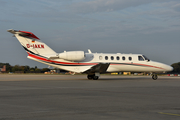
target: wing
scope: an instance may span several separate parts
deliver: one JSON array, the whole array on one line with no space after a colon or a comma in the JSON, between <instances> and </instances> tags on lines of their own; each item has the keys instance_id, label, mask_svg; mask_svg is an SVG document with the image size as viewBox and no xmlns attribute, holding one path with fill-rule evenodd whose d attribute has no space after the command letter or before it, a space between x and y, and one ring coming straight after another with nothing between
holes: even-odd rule
<instances>
[{"instance_id":1,"label":"wing","mask_svg":"<svg viewBox=\"0 0 180 120\"><path fill-rule=\"evenodd\" d=\"M89 69L84 72L85 73L89 74L98 72L99 73L105 73L110 64L111 63L100 63L98 64L94 66L93 66Z\"/></svg>"}]
</instances>

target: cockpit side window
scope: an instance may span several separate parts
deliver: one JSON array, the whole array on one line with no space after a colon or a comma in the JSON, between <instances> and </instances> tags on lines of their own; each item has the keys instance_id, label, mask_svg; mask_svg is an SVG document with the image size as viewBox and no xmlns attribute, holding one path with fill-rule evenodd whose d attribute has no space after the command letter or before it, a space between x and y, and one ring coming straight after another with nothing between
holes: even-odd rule
<instances>
[{"instance_id":1,"label":"cockpit side window","mask_svg":"<svg viewBox=\"0 0 180 120\"><path fill-rule=\"evenodd\" d=\"M150 59L148 59L145 55L141 55L145 58L143 59L150 61Z\"/></svg>"},{"instance_id":2,"label":"cockpit side window","mask_svg":"<svg viewBox=\"0 0 180 120\"><path fill-rule=\"evenodd\" d=\"M140 61L144 61L143 57L142 56L138 56L138 60Z\"/></svg>"}]
</instances>

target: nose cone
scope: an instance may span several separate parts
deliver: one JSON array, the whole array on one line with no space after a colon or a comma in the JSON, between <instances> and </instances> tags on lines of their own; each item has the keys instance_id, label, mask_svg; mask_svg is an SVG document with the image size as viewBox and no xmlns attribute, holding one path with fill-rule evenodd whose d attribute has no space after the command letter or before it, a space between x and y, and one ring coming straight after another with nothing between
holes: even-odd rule
<instances>
[{"instance_id":1,"label":"nose cone","mask_svg":"<svg viewBox=\"0 0 180 120\"><path fill-rule=\"evenodd\" d=\"M151 61L150 63L157 68L156 71L157 72L161 72L165 73L173 70L173 67L170 66L166 64L158 62ZM154 72L155 72L155 71L154 70Z\"/></svg>"},{"instance_id":2,"label":"nose cone","mask_svg":"<svg viewBox=\"0 0 180 120\"><path fill-rule=\"evenodd\" d=\"M166 68L166 72L172 71L173 69L174 68L168 65L166 65L165 70Z\"/></svg>"}]
</instances>

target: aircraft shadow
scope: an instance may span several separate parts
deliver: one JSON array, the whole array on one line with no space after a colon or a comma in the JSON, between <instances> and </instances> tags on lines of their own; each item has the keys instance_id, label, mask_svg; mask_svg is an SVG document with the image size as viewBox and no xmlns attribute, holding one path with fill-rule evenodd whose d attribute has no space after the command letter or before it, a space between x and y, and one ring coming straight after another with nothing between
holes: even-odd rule
<instances>
[{"instance_id":1,"label":"aircraft shadow","mask_svg":"<svg viewBox=\"0 0 180 120\"><path fill-rule=\"evenodd\" d=\"M102 81L107 80L152 80L151 76L147 77L141 77L143 76L139 77L127 77L129 76L125 77L123 76L122 78L121 76L114 78L115 77L110 78L112 77L105 78L105 76L101 77L96 81L98 81L104 80ZM85 80L84 78L83 80ZM88 80L87 78L86 80ZM97 80L93 80L95 81Z\"/></svg>"},{"instance_id":2,"label":"aircraft shadow","mask_svg":"<svg viewBox=\"0 0 180 120\"><path fill-rule=\"evenodd\" d=\"M141 80L150 79L152 78L146 78L140 77L136 78L138 77L134 78L129 78L131 77L127 78L122 78L118 77L120 78L100 78L97 80Z\"/></svg>"}]
</instances>

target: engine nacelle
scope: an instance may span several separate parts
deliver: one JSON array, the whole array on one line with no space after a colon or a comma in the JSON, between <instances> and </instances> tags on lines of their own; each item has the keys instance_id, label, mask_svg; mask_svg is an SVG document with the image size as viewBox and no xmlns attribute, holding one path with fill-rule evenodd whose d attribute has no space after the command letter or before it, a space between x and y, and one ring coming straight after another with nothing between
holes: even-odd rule
<instances>
[{"instance_id":1,"label":"engine nacelle","mask_svg":"<svg viewBox=\"0 0 180 120\"><path fill-rule=\"evenodd\" d=\"M84 51L68 51L70 52L59 53L58 57L59 55L59 58L71 61L81 61L85 59L85 55Z\"/></svg>"}]
</instances>

